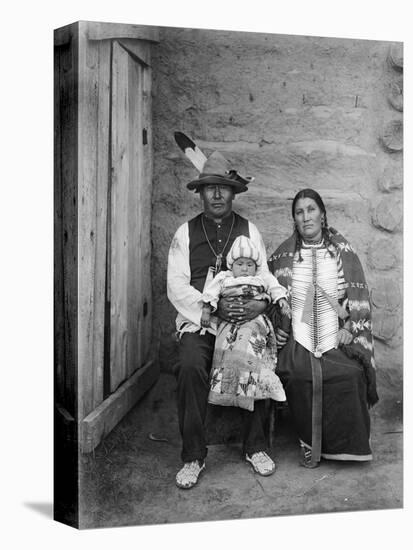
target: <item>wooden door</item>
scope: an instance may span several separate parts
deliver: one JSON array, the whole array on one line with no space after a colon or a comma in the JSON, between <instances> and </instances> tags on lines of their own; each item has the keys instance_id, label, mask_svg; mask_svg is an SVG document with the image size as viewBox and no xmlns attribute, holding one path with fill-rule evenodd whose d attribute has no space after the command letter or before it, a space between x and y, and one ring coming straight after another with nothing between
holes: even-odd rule
<instances>
[{"instance_id":1,"label":"wooden door","mask_svg":"<svg viewBox=\"0 0 413 550\"><path fill-rule=\"evenodd\" d=\"M111 141L111 151L110 266L110 392L114 391L144 363L149 351L152 309L150 270L151 155L150 98L150 67L145 61L138 45L126 41L114 41L112 46Z\"/></svg>"},{"instance_id":2,"label":"wooden door","mask_svg":"<svg viewBox=\"0 0 413 550\"><path fill-rule=\"evenodd\" d=\"M69 420L79 426L80 449L91 451L156 380L159 374L159 366L151 354L152 308L150 265L151 255L150 235L152 166L151 89L150 46L157 42L157 28L143 26L80 22L55 31L55 213L56 227L55 238L56 402Z\"/></svg>"}]
</instances>

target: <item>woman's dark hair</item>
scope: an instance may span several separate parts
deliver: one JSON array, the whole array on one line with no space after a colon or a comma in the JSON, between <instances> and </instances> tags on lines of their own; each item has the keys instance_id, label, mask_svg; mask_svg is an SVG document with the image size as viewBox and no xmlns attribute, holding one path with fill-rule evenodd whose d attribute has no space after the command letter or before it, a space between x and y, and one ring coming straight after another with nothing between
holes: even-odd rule
<instances>
[{"instance_id":1,"label":"woman's dark hair","mask_svg":"<svg viewBox=\"0 0 413 550\"><path fill-rule=\"evenodd\" d=\"M305 188L307 189L300 190L295 196L292 203L292 216L295 220L295 210L296 204L299 199L305 198L309 198L315 201L324 216L324 223L322 223L322 236L328 250L331 243L334 247L335 245L331 240L328 225L326 209L323 201L320 195L314 190L310 188ZM296 237L296 243L295 252L298 252L300 262L304 260L301 255L302 238L295 224L294 229ZM334 254L329 250L330 255L333 256Z\"/></svg>"}]
</instances>

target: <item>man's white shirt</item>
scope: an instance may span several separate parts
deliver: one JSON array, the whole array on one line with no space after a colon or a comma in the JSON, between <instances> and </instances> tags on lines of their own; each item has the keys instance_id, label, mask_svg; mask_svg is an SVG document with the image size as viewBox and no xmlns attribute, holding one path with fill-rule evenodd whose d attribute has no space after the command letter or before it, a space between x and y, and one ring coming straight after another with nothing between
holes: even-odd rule
<instances>
[{"instance_id":1,"label":"man's white shirt","mask_svg":"<svg viewBox=\"0 0 413 550\"><path fill-rule=\"evenodd\" d=\"M168 298L177 311L176 324L176 329L178 334L185 332L195 332L201 329L200 321L202 312L202 294L190 284L191 279L189 241L189 226L187 221L179 227L174 236L171 243L168 256L167 281L167 294ZM264 274L268 271L266 251L262 238L257 228L252 222L248 221L249 229L249 237L258 249L262 259L262 264L260 268L260 273ZM216 317L211 316L211 326L201 331L202 333L206 331L216 335Z\"/></svg>"}]
</instances>

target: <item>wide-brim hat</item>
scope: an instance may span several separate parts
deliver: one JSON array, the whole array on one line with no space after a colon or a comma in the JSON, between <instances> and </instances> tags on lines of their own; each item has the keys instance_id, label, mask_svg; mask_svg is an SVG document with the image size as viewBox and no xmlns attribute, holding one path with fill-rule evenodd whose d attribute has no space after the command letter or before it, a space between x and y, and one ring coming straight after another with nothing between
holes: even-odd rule
<instances>
[{"instance_id":1,"label":"wide-brim hat","mask_svg":"<svg viewBox=\"0 0 413 550\"><path fill-rule=\"evenodd\" d=\"M202 171L197 179L193 180L187 184L187 188L196 192L199 192L203 185L228 185L232 187L235 194L244 192L248 190L247 186L254 178L241 176L236 170L232 169L229 163L222 154L215 150L209 157L202 168Z\"/></svg>"}]
</instances>

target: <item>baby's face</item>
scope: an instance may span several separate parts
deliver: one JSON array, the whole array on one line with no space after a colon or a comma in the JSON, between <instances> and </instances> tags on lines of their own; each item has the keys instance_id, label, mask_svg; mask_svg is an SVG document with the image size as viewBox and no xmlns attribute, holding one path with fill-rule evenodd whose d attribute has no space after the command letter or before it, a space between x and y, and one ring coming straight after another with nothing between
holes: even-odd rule
<instances>
[{"instance_id":1,"label":"baby's face","mask_svg":"<svg viewBox=\"0 0 413 550\"><path fill-rule=\"evenodd\" d=\"M248 258L243 258L241 257L234 261L232 269L233 275L235 277L247 276L251 276L255 275L256 271L256 264L252 259Z\"/></svg>"}]
</instances>

